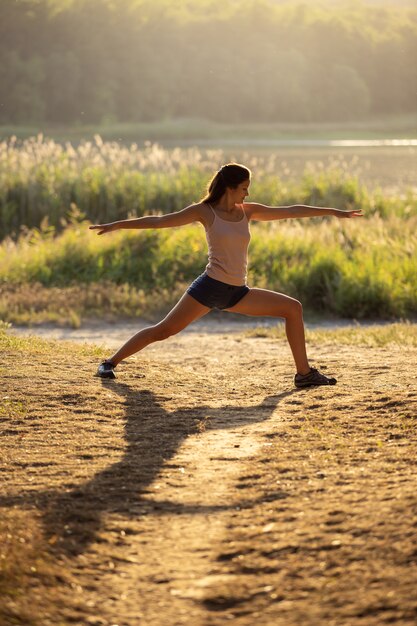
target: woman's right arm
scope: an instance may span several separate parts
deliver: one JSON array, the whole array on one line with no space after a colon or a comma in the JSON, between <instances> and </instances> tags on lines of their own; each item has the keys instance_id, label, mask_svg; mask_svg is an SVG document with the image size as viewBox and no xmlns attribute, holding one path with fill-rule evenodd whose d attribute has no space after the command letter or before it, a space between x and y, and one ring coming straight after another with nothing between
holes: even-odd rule
<instances>
[{"instance_id":1,"label":"woman's right arm","mask_svg":"<svg viewBox=\"0 0 417 626\"><path fill-rule=\"evenodd\" d=\"M88 228L92 230L98 230L99 235L121 229L143 229L175 227L185 225L197 221L203 222L201 208L201 203L191 205L177 212L167 214L159 216L147 216L126 220L117 221L107 224L92 225Z\"/></svg>"}]
</instances>

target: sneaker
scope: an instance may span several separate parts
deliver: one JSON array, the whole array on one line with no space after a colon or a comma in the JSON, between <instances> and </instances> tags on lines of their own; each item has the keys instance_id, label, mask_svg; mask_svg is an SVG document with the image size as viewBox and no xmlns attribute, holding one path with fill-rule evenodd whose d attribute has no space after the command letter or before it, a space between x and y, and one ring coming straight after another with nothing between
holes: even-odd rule
<instances>
[{"instance_id":1,"label":"sneaker","mask_svg":"<svg viewBox=\"0 0 417 626\"><path fill-rule=\"evenodd\" d=\"M338 381L334 378L330 378L322 374L315 368L311 367L309 373L305 375L297 374L295 375L294 382L295 386L299 388L314 386L323 385L335 385Z\"/></svg>"},{"instance_id":2,"label":"sneaker","mask_svg":"<svg viewBox=\"0 0 417 626\"><path fill-rule=\"evenodd\" d=\"M103 378L107 378L114 379L116 378L116 374L114 373L114 369L115 367L111 361L103 361L99 366L97 371L96 376Z\"/></svg>"}]
</instances>

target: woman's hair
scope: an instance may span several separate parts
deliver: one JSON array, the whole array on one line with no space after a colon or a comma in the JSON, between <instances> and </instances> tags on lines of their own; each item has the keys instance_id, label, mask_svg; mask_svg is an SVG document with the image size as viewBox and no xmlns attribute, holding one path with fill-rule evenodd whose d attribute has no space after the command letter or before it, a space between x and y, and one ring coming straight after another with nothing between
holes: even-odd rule
<instances>
[{"instance_id":1,"label":"woman's hair","mask_svg":"<svg viewBox=\"0 0 417 626\"><path fill-rule=\"evenodd\" d=\"M226 191L226 188L231 188L235 189L240 184L250 179L251 175L251 171L246 167L240 164L234 163L228 163L220 168L212 178L207 187L207 192L200 202L215 203L219 201Z\"/></svg>"}]
</instances>

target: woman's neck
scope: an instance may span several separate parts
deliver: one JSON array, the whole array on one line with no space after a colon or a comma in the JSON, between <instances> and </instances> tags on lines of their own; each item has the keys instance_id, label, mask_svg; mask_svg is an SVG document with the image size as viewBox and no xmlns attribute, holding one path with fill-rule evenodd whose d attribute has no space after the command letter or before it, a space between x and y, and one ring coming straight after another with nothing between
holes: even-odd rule
<instances>
[{"instance_id":1,"label":"woman's neck","mask_svg":"<svg viewBox=\"0 0 417 626\"><path fill-rule=\"evenodd\" d=\"M217 210L231 213L235 211L236 207L234 203L229 204L229 203L223 200L222 200L217 203L211 205L213 208Z\"/></svg>"}]
</instances>

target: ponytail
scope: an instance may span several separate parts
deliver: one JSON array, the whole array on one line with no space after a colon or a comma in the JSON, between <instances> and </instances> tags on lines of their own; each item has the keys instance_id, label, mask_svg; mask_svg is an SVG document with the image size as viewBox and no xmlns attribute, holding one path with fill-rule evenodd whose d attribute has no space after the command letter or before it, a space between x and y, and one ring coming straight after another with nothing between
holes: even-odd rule
<instances>
[{"instance_id":1,"label":"ponytail","mask_svg":"<svg viewBox=\"0 0 417 626\"><path fill-rule=\"evenodd\" d=\"M226 192L227 188L231 188L235 189L240 184L250 179L251 171L245 166L235 163L230 163L221 167L212 178L207 187L207 193L199 202L212 203L217 203Z\"/></svg>"}]
</instances>

